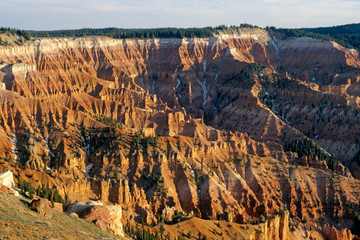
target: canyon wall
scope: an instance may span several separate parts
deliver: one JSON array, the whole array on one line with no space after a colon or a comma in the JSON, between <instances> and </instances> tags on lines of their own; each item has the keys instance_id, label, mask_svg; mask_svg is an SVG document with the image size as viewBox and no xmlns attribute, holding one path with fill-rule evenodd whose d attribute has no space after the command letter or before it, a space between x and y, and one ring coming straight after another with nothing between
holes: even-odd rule
<instances>
[{"instance_id":1,"label":"canyon wall","mask_svg":"<svg viewBox=\"0 0 360 240\"><path fill-rule=\"evenodd\" d=\"M36 186L43 184L56 188L62 196L67 196L73 201L85 201L89 199L99 199L106 203L120 204L125 210L124 215L138 222L159 223L159 216L166 217L164 209L171 208L184 214L205 219L224 219L242 224L256 221L262 216L273 216L288 208L290 218L300 221L308 221L311 226L329 224L338 228L350 228L353 222L354 210L358 205L360 169L355 159L359 151L359 97L360 63L357 51L344 48L334 43L306 38L280 39L261 29L240 29L224 32L211 38L167 39L113 39L102 37L33 39L21 46L0 47L0 131L1 169L11 169ZM285 145L297 139L306 137L319 144L326 153L335 154L350 171L342 165L331 173L325 162L288 151Z\"/></svg>"}]
</instances>

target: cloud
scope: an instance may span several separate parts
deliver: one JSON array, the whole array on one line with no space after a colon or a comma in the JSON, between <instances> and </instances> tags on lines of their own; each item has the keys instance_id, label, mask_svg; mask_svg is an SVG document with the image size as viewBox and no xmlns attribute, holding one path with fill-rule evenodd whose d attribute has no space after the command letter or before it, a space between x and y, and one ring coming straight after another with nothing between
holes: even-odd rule
<instances>
[{"instance_id":1,"label":"cloud","mask_svg":"<svg viewBox=\"0 0 360 240\"><path fill-rule=\"evenodd\" d=\"M262 26L273 25L281 27L326 26L350 23L358 21L358 12L360 5L359 0L321 0L317 1L303 0L225 0L221 1L209 0L131 0L40 0L0 0L0 21L2 25L26 29L57 29L87 27L106 27L110 26L121 27L154 27L175 26L179 27L227 25L237 25L245 22Z\"/></svg>"}]
</instances>

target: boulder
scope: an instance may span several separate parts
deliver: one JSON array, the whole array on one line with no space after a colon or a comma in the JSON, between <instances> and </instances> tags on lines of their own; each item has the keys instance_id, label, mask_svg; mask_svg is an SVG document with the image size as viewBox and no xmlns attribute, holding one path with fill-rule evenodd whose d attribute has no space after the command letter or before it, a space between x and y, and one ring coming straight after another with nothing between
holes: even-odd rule
<instances>
[{"instance_id":1,"label":"boulder","mask_svg":"<svg viewBox=\"0 0 360 240\"><path fill-rule=\"evenodd\" d=\"M0 184L1 184L9 188L15 188L15 186L13 178L13 173L9 170L3 173L0 173Z\"/></svg>"},{"instance_id":2,"label":"boulder","mask_svg":"<svg viewBox=\"0 0 360 240\"><path fill-rule=\"evenodd\" d=\"M53 209L57 211L61 212L65 211L64 210L63 211L64 207L62 203L54 202L53 205L52 207L51 205L52 209Z\"/></svg>"},{"instance_id":3,"label":"boulder","mask_svg":"<svg viewBox=\"0 0 360 240\"><path fill-rule=\"evenodd\" d=\"M69 214L69 216L76 219L80 217L74 212L73 212Z\"/></svg>"},{"instance_id":4,"label":"boulder","mask_svg":"<svg viewBox=\"0 0 360 240\"><path fill-rule=\"evenodd\" d=\"M14 194L15 196L19 196L20 195L18 191L15 187L14 181L13 178L13 173L9 170L3 173L0 173L0 191L5 193Z\"/></svg>"},{"instance_id":5,"label":"boulder","mask_svg":"<svg viewBox=\"0 0 360 240\"><path fill-rule=\"evenodd\" d=\"M67 207L66 213L71 214L77 214L79 217L92 222L101 229L105 229L108 228L112 230L116 234L120 236L124 236L123 227L121 222L122 214L122 210L120 206L109 205L107 206L102 205L102 203L98 201L90 201L85 204L81 202L74 203Z\"/></svg>"},{"instance_id":6,"label":"boulder","mask_svg":"<svg viewBox=\"0 0 360 240\"><path fill-rule=\"evenodd\" d=\"M38 212L39 214L48 218L51 218L52 216L52 214L50 204L51 204L50 201L42 198L40 198L32 201L30 206L31 210Z\"/></svg>"},{"instance_id":7,"label":"boulder","mask_svg":"<svg viewBox=\"0 0 360 240\"><path fill-rule=\"evenodd\" d=\"M80 211L76 212L80 218L82 218L86 220L94 222L98 222L98 225L101 225L100 224L105 227L110 227L111 223L109 210L105 207L100 205L90 205L90 206L83 208Z\"/></svg>"}]
</instances>

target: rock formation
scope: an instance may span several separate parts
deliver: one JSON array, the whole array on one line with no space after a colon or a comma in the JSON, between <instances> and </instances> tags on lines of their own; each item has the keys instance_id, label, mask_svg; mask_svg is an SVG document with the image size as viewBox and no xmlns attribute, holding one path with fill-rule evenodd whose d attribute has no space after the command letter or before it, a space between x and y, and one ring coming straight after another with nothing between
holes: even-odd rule
<instances>
[{"instance_id":1,"label":"rock formation","mask_svg":"<svg viewBox=\"0 0 360 240\"><path fill-rule=\"evenodd\" d=\"M52 213L50 209L50 201L49 201L45 199L41 198L32 201L30 206L31 210L33 210L39 213L39 214L48 218L50 218L52 217Z\"/></svg>"},{"instance_id":2,"label":"rock formation","mask_svg":"<svg viewBox=\"0 0 360 240\"><path fill-rule=\"evenodd\" d=\"M10 188L14 188L15 186L15 184L13 178L13 174L9 169L8 171L1 173L0 174L0 184L6 187Z\"/></svg>"},{"instance_id":3,"label":"rock formation","mask_svg":"<svg viewBox=\"0 0 360 240\"><path fill-rule=\"evenodd\" d=\"M123 236L124 234L122 225L121 221L122 215L122 210L120 206L108 205L103 206L101 202L90 201L85 204L78 202L72 204L65 209L66 213L71 214L75 213L78 216L89 221L93 222L100 228L104 230L108 228L112 230L116 235Z\"/></svg>"},{"instance_id":4,"label":"rock formation","mask_svg":"<svg viewBox=\"0 0 360 240\"><path fill-rule=\"evenodd\" d=\"M63 198L67 197L72 201L86 201L99 198L104 204L117 204L123 207L125 217L139 223L158 224L162 218L172 221L171 212L198 218L226 220L242 224L256 222L261 217L274 217L287 208L292 221L306 222L307 226L323 226L327 224L339 228L351 228L360 192L360 168L356 159L359 154L360 59L357 52L332 43L307 38L283 39L273 36L263 29L239 29L235 31L225 31L211 38L165 39L113 39L101 37L33 39L21 46L0 47L0 79L2 83L0 93L0 170L9 169L36 187L43 185L57 190ZM318 143L318 152L330 159L331 153L343 162L332 172L325 160L288 151L287 144L299 139L306 139L313 144ZM268 221L256 234L265 239L285 239L285 230L276 226L288 219L277 217ZM96 206L88 213L115 211ZM109 226L108 218L97 225ZM317 233L324 237L321 229Z\"/></svg>"}]
</instances>

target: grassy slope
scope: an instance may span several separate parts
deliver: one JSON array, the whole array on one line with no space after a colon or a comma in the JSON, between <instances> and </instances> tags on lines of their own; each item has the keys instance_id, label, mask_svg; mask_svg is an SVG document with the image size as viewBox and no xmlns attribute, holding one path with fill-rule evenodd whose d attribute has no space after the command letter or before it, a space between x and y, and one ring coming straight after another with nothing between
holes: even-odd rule
<instances>
[{"instance_id":1,"label":"grassy slope","mask_svg":"<svg viewBox=\"0 0 360 240\"><path fill-rule=\"evenodd\" d=\"M46 218L31 210L28 207L29 200L22 198L18 198L11 195L0 192L0 239L10 239L14 240L19 239L94 239L115 239L113 234L101 230L92 223L82 219L75 219L64 213L53 210L53 217L50 219Z\"/></svg>"}]
</instances>

